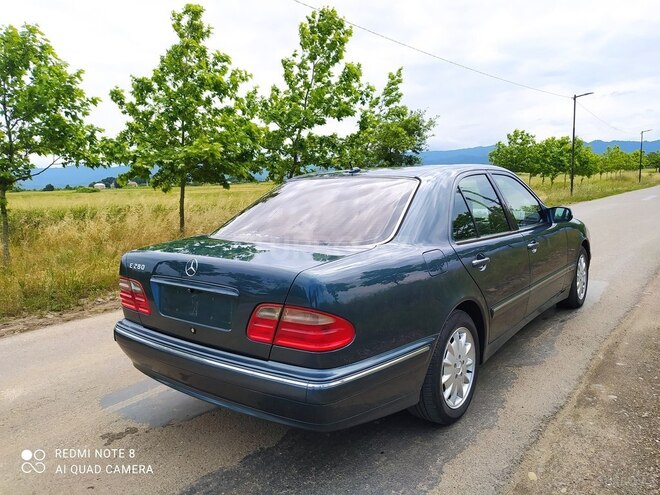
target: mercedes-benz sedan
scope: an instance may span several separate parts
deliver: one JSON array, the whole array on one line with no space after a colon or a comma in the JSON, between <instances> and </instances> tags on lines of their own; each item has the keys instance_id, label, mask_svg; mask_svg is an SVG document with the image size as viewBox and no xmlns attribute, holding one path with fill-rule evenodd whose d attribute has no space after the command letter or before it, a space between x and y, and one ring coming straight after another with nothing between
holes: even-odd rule
<instances>
[{"instance_id":1,"label":"mercedes-benz sedan","mask_svg":"<svg viewBox=\"0 0 660 495\"><path fill-rule=\"evenodd\" d=\"M516 175L495 166L458 165L338 172L295 178L276 188L211 234L165 243L127 253L121 260L119 284L124 317L115 327L114 338L140 371L175 389L223 407L303 428L328 431L348 427L405 409L434 423L449 424L465 413L475 391L480 365L524 325L557 302L576 309L585 301L591 252L587 228L566 208L547 208Z\"/></svg>"}]
</instances>

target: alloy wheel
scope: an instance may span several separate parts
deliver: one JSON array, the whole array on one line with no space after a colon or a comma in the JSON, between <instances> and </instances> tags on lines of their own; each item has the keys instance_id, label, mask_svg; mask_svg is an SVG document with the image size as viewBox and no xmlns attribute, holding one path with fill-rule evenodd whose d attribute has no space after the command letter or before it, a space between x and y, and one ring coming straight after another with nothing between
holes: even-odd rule
<instances>
[{"instance_id":1,"label":"alloy wheel","mask_svg":"<svg viewBox=\"0 0 660 495\"><path fill-rule=\"evenodd\" d=\"M584 254L582 254L579 259L577 265L577 271L576 282L577 294L580 301L584 298L586 294L588 277L587 264L586 258Z\"/></svg>"},{"instance_id":2,"label":"alloy wheel","mask_svg":"<svg viewBox=\"0 0 660 495\"><path fill-rule=\"evenodd\" d=\"M476 357L474 341L471 333L466 327L460 327L454 331L448 340L444 352L442 366L441 392L448 407L455 409L459 408L464 403L470 392L473 383Z\"/></svg>"}]
</instances>

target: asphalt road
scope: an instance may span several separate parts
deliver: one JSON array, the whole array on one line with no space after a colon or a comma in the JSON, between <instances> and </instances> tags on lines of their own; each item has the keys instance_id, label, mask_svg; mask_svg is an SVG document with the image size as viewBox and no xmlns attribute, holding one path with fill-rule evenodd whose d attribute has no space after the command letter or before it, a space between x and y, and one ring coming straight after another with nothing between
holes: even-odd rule
<instances>
[{"instance_id":1,"label":"asphalt road","mask_svg":"<svg viewBox=\"0 0 660 495\"><path fill-rule=\"evenodd\" d=\"M525 452L572 392L604 340L626 317L660 267L660 186L591 202L574 205L574 215L586 221L591 231L593 258L588 299L581 311L549 310L525 328L484 365L473 403L465 418L451 427L433 427L403 412L353 429L330 434L303 432L217 408L164 387L137 372L112 340L112 328L119 311L0 339L0 493L257 493L495 493L506 484Z\"/></svg>"}]
</instances>

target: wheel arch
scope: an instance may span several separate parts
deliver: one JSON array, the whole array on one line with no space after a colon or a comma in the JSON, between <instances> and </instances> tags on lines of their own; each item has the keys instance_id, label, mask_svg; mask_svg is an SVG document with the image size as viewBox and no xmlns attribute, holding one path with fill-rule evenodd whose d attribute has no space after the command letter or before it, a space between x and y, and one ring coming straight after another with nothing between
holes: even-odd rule
<instances>
[{"instance_id":1,"label":"wheel arch","mask_svg":"<svg viewBox=\"0 0 660 495\"><path fill-rule=\"evenodd\" d=\"M590 262L591 260L591 250L589 240L585 238L582 242L581 244L585 249L586 251Z\"/></svg>"},{"instance_id":2,"label":"wheel arch","mask_svg":"<svg viewBox=\"0 0 660 495\"><path fill-rule=\"evenodd\" d=\"M475 300L465 300L456 306L452 312L458 310L462 311L469 315L475 324L477 330L479 341L479 363L483 363L484 350L485 350L487 330L485 317L480 305Z\"/></svg>"}]
</instances>

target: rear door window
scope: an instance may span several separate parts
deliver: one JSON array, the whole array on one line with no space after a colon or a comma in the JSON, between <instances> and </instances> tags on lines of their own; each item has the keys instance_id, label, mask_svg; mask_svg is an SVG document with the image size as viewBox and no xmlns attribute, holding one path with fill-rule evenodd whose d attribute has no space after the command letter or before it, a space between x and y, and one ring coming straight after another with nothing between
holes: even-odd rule
<instances>
[{"instance_id":1,"label":"rear door window","mask_svg":"<svg viewBox=\"0 0 660 495\"><path fill-rule=\"evenodd\" d=\"M452 232L454 240L459 241L472 239L477 237L477 233L475 223L460 190L456 189L454 196L453 214L452 225Z\"/></svg>"},{"instance_id":2,"label":"rear door window","mask_svg":"<svg viewBox=\"0 0 660 495\"><path fill-rule=\"evenodd\" d=\"M509 231L510 227L503 208L492 185L486 175L481 174L466 177L459 182L459 188L464 197L475 224L478 237L498 234Z\"/></svg>"}]
</instances>

